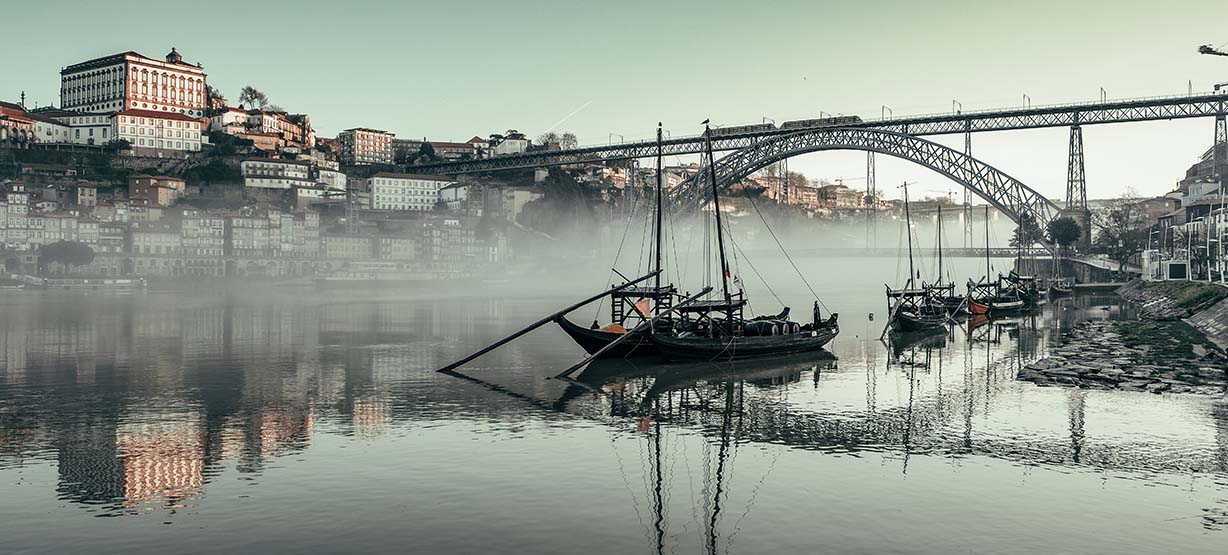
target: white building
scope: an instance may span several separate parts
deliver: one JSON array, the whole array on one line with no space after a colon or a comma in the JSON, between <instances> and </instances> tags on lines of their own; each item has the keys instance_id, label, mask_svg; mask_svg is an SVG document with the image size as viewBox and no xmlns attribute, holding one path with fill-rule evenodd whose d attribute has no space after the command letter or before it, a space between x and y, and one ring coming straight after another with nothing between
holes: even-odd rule
<instances>
[{"instance_id":1,"label":"white building","mask_svg":"<svg viewBox=\"0 0 1228 555\"><path fill-rule=\"evenodd\" d=\"M389 132L366 128L354 128L342 132L337 136L337 140L342 146L342 163L353 165L388 164L393 164L393 152L392 143L395 135Z\"/></svg>"},{"instance_id":2,"label":"white building","mask_svg":"<svg viewBox=\"0 0 1228 555\"><path fill-rule=\"evenodd\" d=\"M309 189L301 194L305 196L322 195L325 188L345 190L347 181L344 174L336 170L321 168L306 160L295 160L255 158L241 161L241 170L246 187L281 189Z\"/></svg>"},{"instance_id":3,"label":"white building","mask_svg":"<svg viewBox=\"0 0 1228 555\"><path fill-rule=\"evenodd\" d=\"M132 51L94 59L65 67L61 72L61 107L65 109L104 112L114 112L137 109L180 114L201 117L208 102L206 91L206 75L201 66L185 63L177 51L173 48L164 61L152 59Z\"/></svg>"},{"instance_id":4,"label":"white building","mask_svg":"<svg viewBox=\"0 0 1228 555\"><path fill-rule=\"evenodd\" d=\"M522 134L510 131L507 135L503 136L494 146L490 148L490 152L495 156L520 154L526 152L530 145L531 141Z\"/></svg>"},{"instance_id":5,"label":"white building","mask_svg":"<svg viewBox=\"0 0 1228 555\"><path fill-rule=\"evenodd\" d=\"M202 123L198 119L174 112L160 112L149 110L125 110L111 117L113 122L114 134L118 139L128 141L132 147L195 152L201 150L202 138Z\"/></svg>"},{"instance_id":6,"label":"white building","mask_svg":"<svg viewBox=\"0 0 1228 555\"><path fill-rule=\"evenodd\" d=\"M404 210L427 211L432 209L441 198L441 190L456 182L451 178L444 176L382 172L374 175L370 181L370 208L377 210Z\"/></svg>"}]
</instances>

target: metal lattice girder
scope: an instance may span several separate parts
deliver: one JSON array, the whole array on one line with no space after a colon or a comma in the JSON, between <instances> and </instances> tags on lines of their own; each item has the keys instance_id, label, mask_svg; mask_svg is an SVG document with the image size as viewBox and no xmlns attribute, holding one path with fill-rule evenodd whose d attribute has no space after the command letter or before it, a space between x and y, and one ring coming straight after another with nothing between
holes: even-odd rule
<instances>
[{"instance_id":1,"label":"metal lattice girder","mask_svg":"<svg viewBox=\"0 0 1228 555\"><path fill-rule=\"evenodd\" d=\"M741 181L754 172L780 160L807 153L832 150L860 150L888 155L917 163L946 176L967 188L1016 222L1026 213L1043 229L1060 214L1060 207L1016 179L977 159L945 146L917 137L871 129L853 128L821 128L772 138L727 155L715 163L717 187L726 188ZM694 176L671 191L671 200L684 207L695 207L705 202L709 193L704 186L712 169L706 165Z\"/></svg>"},{"instance_id":2,"label":"metal lattice girder","mask_svg":"<svg viewBox=\"0 0 1228 555\"><path fill-rule=\"evenodd\" d=\"M1066 196L1066 210L1085 210L1087 207L1082 127L1074 124L1070 129L1070 135L1068 165L1068 176Z\"/></svg>"},{"instance_id":3,"label":"metal lattice girder","mask_svg":"<svg viewBox=\"0 0 1228 555\"><path fill-rule=\"evenodd\" d=\"M1228 183L1228 122L1226 122L1224 114L1218 114L1215 120L1215 134L1213 146L1213 173L1222 190Z\"/></svg>"},{"instance_id":4,"label":"metal lattice girder","mask_svg":"<svg viewBox=\"0 0 1228 555\"><path fill-rule=\"evenodd\" d=\"M1118 123L1216 116L1228 113L1228 95L1196 95L1133 100L1072 104L1059 106L1000 110L869 120L851 126L917 136L1070 126L1080 124ZM458 174L654 157L656 153L656 140L554 151L545 151L475 160L409 166L414 173ZM713 138L713 150L727 151L745 148L763 140L800 131L794 128L741 134L719 135ZM665 156L696 154L702 150L704 139L699 136L673 138L663 142L662 151Z\"/></svg>"}]
</instances>

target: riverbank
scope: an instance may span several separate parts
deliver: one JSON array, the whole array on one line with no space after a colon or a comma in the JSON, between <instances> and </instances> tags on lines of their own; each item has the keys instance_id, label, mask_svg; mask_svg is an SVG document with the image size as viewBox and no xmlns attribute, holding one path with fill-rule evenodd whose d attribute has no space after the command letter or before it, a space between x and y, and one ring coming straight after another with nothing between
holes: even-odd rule
<instances>
[{"instance_id":1,"label":"riverbank","mask_svg":"<svg viewBox=\"0 0 1228 555\"><path fill-rule=\"evenodd\" d=\"M1139 321L1086 321L1078 324L1062 338L1062 345L1053 350L1050 356L1028 365L1019 372L1018 379L1044 386L1061 386L1094 389L1114 389L1168 393L1222 394L1228 386L1228 361L1219 332L1224 328L1223 317L1228 315L1228 289L1212 284L1192 282L1147 282L1135 281L1117 290L1124 299L1137 305L1141 314Z\"/></svg>"}]
</instances>

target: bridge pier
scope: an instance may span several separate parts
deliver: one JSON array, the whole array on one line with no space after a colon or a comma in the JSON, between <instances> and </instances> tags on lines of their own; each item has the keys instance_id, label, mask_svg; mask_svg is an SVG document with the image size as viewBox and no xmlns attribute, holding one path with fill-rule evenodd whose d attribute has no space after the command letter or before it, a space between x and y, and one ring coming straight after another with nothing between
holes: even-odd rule
<instances>
[{"instance_id":1,"label":"bridge pier","mask_svg":"<svg viewBox=\"0 0 1228 555\"><path fill-rule=\"evenodd\" d=\"M1091 215L1087 205L1083 140L1082 127L1077 123L1070 127L1066 205L1060 216L1070 217L1078 223L1083 233L1079 241L1076 245L1076 249L1081 252L1089 252L1091 244Z\"/></svg>"},{"instance_id":2,"label":"bridge pier","mask_svg":"<svg viewBox=\"0 0 1228 555\"><path fill-rule=\"evenodd\" d=\"M1225 114L1222 113L1215 116L1215 133L1213 147L1213 173L1221 191L1223 191L1228 180L1228 123L1226 123Z\"/></svg>"}]
</instances>

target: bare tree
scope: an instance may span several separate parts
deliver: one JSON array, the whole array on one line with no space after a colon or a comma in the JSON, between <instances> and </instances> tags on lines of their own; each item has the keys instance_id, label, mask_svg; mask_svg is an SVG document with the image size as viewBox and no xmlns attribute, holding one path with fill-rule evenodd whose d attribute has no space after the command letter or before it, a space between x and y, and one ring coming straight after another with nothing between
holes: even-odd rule
<instances>
[{"instance_id":1,"label":"bare tree","mask_svg":"<svg viewBox=\"0 0 1228 555\"><path fill-rule=\"evenodd\" d=\"M249 85L242 88L239 98L239 103L251 108L264 109L269 105L269 101L267 95Z\"/></svg>"}]
</instances>

